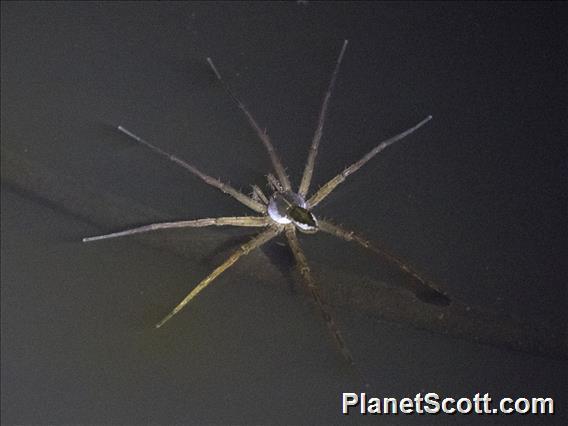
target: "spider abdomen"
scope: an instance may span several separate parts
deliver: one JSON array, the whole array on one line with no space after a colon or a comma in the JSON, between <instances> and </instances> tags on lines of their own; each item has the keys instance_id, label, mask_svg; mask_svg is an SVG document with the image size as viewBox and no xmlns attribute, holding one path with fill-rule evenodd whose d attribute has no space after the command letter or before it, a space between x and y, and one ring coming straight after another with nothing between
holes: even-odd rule
<instances>
[{"instance_id":1,"label":"spider abdomen","mask_svg":"<svg viewBox=\"0 0 568 426\"><path fill-rule=\"evenodd\" d=\"M287 192L276 192L271 198L269 202L267 211L272 220L280 224L287 224L292 223L300 230L309 233L317 232L317 222L315 217L310 211L306 209L306 202L301 196L295 193L289 191Z\"/></svg>"}]
</instances>

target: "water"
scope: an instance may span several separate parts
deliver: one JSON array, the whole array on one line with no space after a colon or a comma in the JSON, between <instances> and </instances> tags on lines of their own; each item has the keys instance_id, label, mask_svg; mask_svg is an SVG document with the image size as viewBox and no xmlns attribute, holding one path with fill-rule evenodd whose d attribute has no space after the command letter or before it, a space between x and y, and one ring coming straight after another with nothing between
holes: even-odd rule
<instances>
[{"instance_id":1,"label":"water","mask_svg":"<svg viewBox=\"0 0 568 426\"><path fill-rule=\"evenodd\" d=\"M512 350L511 329L502 330L486 319L500 316L562 332L566 319L564 251L565 205L561 148L564 101L560 89L565 73L558 52L562 38L552 5L507 9L503 5L455 6L284 4L52 4L2 3L2 423L241 423L300 424L375 421L340 415L340 392L363 390L357 376L345 368L315 311L297 285L286 253L276 244L241 261L159 332L152 326L249 233L208 229L82 244L81 237L154 221L245 214L244 207L133 143L114 129L119 124L247 192L249 183L263 184L269 163L262 147L210 73L204 58L209 56L272 136L295 186L299 181L323 93L343 39L350 41L334 94L314 177L316 187L371 149L378 141L402 131L429 113L435 119L406 141L387 150L346 182L316 211L317 217L330 217L384 243L441 286L461 306L462 320L444 317L442 326L433 324L440 308L419 303L381 272L373 258L341 242L318 235L301 238L322 287L328 290L350 349L376 395L408 397L425 390L455 397L489 391L494 396L554 396L565 407L565 362L529 346L529 353ZM565 336L544 335L544 348L562 348ZM563 423L562 413L552 418L523 417L523 421ZM524 330L521 338L540 336L539 330ZM399 417L388 420L403 423L413 419ZM490 336L492 345L475 343ZM352 282L355 292L341 294ZM368 294L382 296L369 304Z\"/></svg>"}]
</instances>

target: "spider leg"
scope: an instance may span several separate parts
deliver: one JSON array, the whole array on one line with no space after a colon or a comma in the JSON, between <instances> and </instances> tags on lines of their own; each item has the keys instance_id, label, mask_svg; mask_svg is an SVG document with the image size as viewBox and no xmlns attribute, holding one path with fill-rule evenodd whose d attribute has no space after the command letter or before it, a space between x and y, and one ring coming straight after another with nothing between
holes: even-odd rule
<instances>
[{"instance_id":1,"label":"spider leg","mask_svg":"<svg viewBox=\"0 0 568 426\"><path fill-rule=\"evenodd\" d=\"M319 288L314 280L306 257L300 245L296 235L294 226L290 226L285 229L287 239L298 266L299 271L304 283L320 311L328 329L336 342L342 354L349 364L353 364L353 359L346 345L343 337L331 313L329 306L321 297Z\"/></svg>"},{"instance_id":2,"label":"spider leg","mask_svg":"<svg viewBox=\"0 0 568 426\"><path fill-rule=\"evenodd\" d=\"M88 242L125 236L143 233L164 229L191 227L224 226L255 227L263 227L268 226L271 221L269 217L265 216L253 217L245 216L243 217L227 217L209 218L181 221L160 223L156 223L129 229L109 234L83 238L82 242Z\"/></svg>"},{"instance_id":3,"label":"spider leg","mask_svg":"<svg viewBox=\"0 0 568 426\"><path fill-rule=\"evenodd\" d=\"M255 131L267 150L276 173L286 190L291 190L291 185L289 179L269 137L265 130L262 130L256 121L243 103L234 93L223 79L221 75L215 66L212 60L208 56L207 61L224 89L238 107L238 108L242 110L251 126Z\"/></svg>"},{"instance_id":4,"label":"spider leg","mask_svg":"<svg viewBox=\"0 0 568 426\"><path fill-rule=\"evenodd\" d=\"M271 172L266 175L268 183L271 189L275 192L284 192L285 190L281 183L280 182Z\"/></svg>"},{"instance_id":5,"label":"spider leg","mask_svg":"<svg viewBox=\"0 0 568 426\"><path fill-rule=\"evenodd\" d=\"M312 142L299 189L298 193L303 199L308 192L314 169L315 159L317 155L318 149L323 133L323 128L326 116L327 109L331 95L339 70L348 42L348 40L345 40L336 63L328 88L323 101L316 130Z\"/></svg>"},{"instance_id":6,"label":"spider leg","mask_svg":"<svg viewBox=\"0 0 568 426\"><path fill-rule=\"evenodd\" d=\"M254 200L231 186L203 173L193 166L173 155L159 148L143 139L121 126L118 126L118 130L130 137L151 150L156 153L179 165L201 179L207 184L214 187L231 196L241 203L253 210L260 213L265 213L266 207L259 202Z\"/></svg>"},{"instance_id":7,"label":"spider leg","mask_svg":"<svg viewBox=\"0 0 568 426\"><path fill-rule=\"evenodd\" d=\"M421 300L425 302L442 306L446 306L450 304L450 299L434 287L422 277L404 261L378 245L375 245L361 235L349 230L324 220L318 220L318 226L320 230L335 236L348 242L353 241L376 254L380 257L395 265L413 280L410 284L410 290Z\"/></svg>"},{"instance_id":8,"label":"spider leg","mask_svg":"<svg viewBox=\"0 0 568 426\"><path fill-rule=\"evenodd\" d=\"M389 146L411 134L432 119L432 116L428 116L416 125L397 135L379 143L379 144L362 158L345 169L321 187L309 199L307 203L310 208L314 207L325 198L341 183L350 175L354 173L375 156Z\"/></svg>"},{"instance_id":9,"label":"spider leg","mask_svg":"<svg viewBox=\"0 0 568 426\"><path fill-rule=\"evenodd\" d=\"M160 328L162 326L189 303L194 298L222 273L229 268L241 257L249 253L253 250L261 246L280 233L282 229L279 227L269 227L268 229L259 234L251 240L241 246L224 262L205 278L180 302L175 307L170 313L163 318L160 322L156 324L156 328Z\"/></svg>"},{"instance_id":10,"label":"spider leg","mask_svg":"<svg viewBox=\"0 0 568 426\"><path fill-rule=\"evenodd\" d=\"M251 185L253 190L253 194L257 194L256 195L264 204L268 205L269 201L268 199L261 189L261 188L254 184L252 185Z\"/></svg>"}]
</instances>

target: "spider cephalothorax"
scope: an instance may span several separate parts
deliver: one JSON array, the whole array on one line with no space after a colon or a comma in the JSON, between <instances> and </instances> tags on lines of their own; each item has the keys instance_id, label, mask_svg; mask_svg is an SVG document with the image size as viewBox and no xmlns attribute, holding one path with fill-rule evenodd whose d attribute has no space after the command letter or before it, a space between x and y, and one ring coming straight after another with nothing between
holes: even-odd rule
<instances>
[{"instance_id":1,"label":"spider cephalothorax","mask_svg":"<svg viewBox=\"0 0 568 426\"><path fill-rule=\"evenodd\" d=\"M380 143L367 154L334 177L312 194L308 195L318 149L323 133L323 126L332 89L347 45L345 40L339 56L327 91L324 98L317 125L300 185L297 191L293 190L290 181L266 131L262 130L245 106L234 94L224 81L209 57L207 60L219 81L235 103L241 110L267 150L276 175L268 174L268 180L274 194L267 198L258 186L252 184L253 194L249 196L221 181L203 173L194 166L162 150L119 125L118 129L153 151L176 163L208 184L231 196L259 215L256 216L221 217L152 224L119 232L82 239L86 242L141 233L162 229L190 227L223 226L259 227L266 229L240 247L225 261L193 288L187 296L155 326L161 327L222 273L230 267L241 257L260 247L278 235L284 234L293 254L306 289L320 310L328 328L345 358L352 363L352 359L328 306L322 298L296 234L296 230L312 234L319 230L347 241L352 241L380 256L382 260L399 268L411 281L409 288L422 300L429 300L439 304L449 304L449 299L431 286L423 278L404 262L381 247L373 244L361 235L322 219L317 220L311 210L327 196L350 175L354 173L372 158L387 147L409 135L429 121L432 117L428 117L409 129Z\"/></svg>"},{"instance_id":2,"label":"spider cephalothorax","mask_svg":"<svg viewBox=\"0 0 568 426\"><path fill-rule=\"evenodd\" d=\"M294 224L297 229L305 233L313 233L317 232L317 221L313 213L308 210L306 201L299 195L290 191L285 191L281 192L275 192L269 201L267 208L268 214L273 221L278 224Z\"/></svg>"},{"instance_id":3,"label":"spider cephalothorax","mask_svg":"<svg viewBox=\"0 0 568 426\"><path fill-rule=\"evenodd\" d=\"M317 221L314 215L308 210L308 205L303 196L288 189L273 175L270 172L267 176L268 183L274 194L268 200L257 185L253 185L253 198L266 203L268 216L277 224L284 225L292 223L299 231L306 233L313 233L317 232Z\"/></svg>"}]
</instances>

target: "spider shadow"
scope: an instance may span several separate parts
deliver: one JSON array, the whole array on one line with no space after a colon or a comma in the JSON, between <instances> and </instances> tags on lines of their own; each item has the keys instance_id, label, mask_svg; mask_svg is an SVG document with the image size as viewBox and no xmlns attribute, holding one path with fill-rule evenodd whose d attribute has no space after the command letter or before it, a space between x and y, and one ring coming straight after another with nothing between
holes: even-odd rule
<instances>
[{"instance_id":1,"label":"spider shadow","mask_svg":"<svg viewBox=\"0 0 568 426\"><path fill-rule=\"evenodd\" d=\"M381 282L385 283L392 282L393 286L407 292L423 303L440 307L446 307L451 304L451 300L447 295L435 288L430 287L413 277L404 273L398 266L384 260L376 260L375 270L377 274L382 278ZM277 268L288 284L289 290L291 294L297 294L296 280L293 272L296 265L293 255L288 245L283 241L282 237L278 237L261 247L262 252L265 254L271 264ZM212 267L217 263L220 258L227 256L238 247L250 240L254 234L234 236L227 239L222 243L218 245L207 255L201 261Z\"/></svg>"},{"instance_id":2,"label":"spider shadow","mask_svg":"<svg viewBox=\"0 0 568 426\"><path fill-rule=\"evenodd\" d=\"M266 256L271 264L278 269L286 281L291 294L297 294L296 284L293 273L295 265L295 261L292 253L288 246L282 239L282 237L278 237L264 245L260 249ZM213 267L221 258L226 257L232 252L243 244L249 241L255 234L250 234L246 235L242 235L230 237L220 244L219 244L208 254L202 258L201 262L209 266Z\"/></svg>"}]
</instances>

